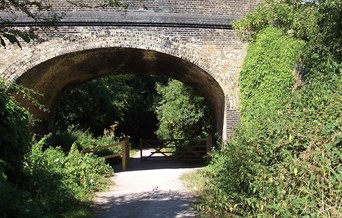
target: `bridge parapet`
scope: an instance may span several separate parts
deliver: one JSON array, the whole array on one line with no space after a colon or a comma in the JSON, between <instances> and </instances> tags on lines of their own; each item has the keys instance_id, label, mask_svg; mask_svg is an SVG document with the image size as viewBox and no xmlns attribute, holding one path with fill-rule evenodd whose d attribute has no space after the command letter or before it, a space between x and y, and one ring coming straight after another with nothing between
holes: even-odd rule
<instances>
[{"instance_id":1,"label":"bridge parapet","mask_svg":"<svg viewBox=\"0 0 342 218\"><path fill-rule=\"evenodd\" d=\"M231 15L209 15L187 14L163 13L159 13L139 11L122 12L94 11L75 11L73 12L68 11L61 13L55 12L61 16L60 20L53 25L58 26L133 26L156 27L180 27L199 28L222 29L231 29L231 25L232 21L241 18L241 16ZM10 25L18 27L33 26L38 26L43 25L43 23L35 20L22 12L18 12L13 14L9 14L4 12L0 13L0 17L4 19L10 19L16 17Z\"/></svg>"}]
</instances>

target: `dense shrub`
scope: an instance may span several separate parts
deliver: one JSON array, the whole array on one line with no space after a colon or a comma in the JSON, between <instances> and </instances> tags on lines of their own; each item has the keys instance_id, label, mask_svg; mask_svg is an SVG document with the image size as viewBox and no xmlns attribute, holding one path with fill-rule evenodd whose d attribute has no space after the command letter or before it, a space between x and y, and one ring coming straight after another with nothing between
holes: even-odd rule
<instances>
[{"instance_id":1,"label":"dense shrub","mask_svg":"<svg viewBox=\"0 0 342 218\"><path fill-rule=\"evenodd\" d=\"M54 148L50 147L44 150L42 148L46 140L43 139L33 144L31 152L26 155L24 164L25 176L18 186L7 181L6 175L2 173L0 179L0 192L1 196L0 205L0 214L4 217L62 217L70 211L76 211L78 207L90 201L94 194L94 192L106 189L109 183L109 177L113 172L112 168L106 164L104 159L99 158L92 154L81 154L74 145L67 156L58 148Z\"/></svg>"},{"instance_id":2,"label":"dense shrub","mask_svg":"<svg viewBox=\"0 0 342 218\"><path fill-rule=\"evenodd\" d=\"M53 148L51 147L43 151L41 143L36 143L33 147L31 153L28 158L28 168L33 176L31 177L35 181L43 181L35 176L40 176L40 173L34 173L36 168L37 170L46 169L61 176L61 181L66 188L72 192L73 196L80 200L84 200L87 195L92 194L96 191L104 189L108 183L108 180L104 177L111 175L113 171L110 166L106 164L104 158L99 158L90 153L86 154L81 154L77 149L75 143L71 148L70 152L66 155L58 148ZM44 186L44 184L39 184L39 186Z\"/></svg>"},{"instance_id":3,"label":"dense shrub","mask_svg":"<svg viewBox=\"0 0 342 218\"><path fill-rule=\"evenodd\" d=\"M67 156L58 148L52 148L42 149L45 140L43 139L38 142L33 142L29 133L29 115L27 111L17 105L11 94L1 82L0 103L0 195L0 217L57 217L70 216L80 207L85 208L85 212L90 210L87 206L83 206L83 202L89 201L93 195L95 191L106 189L109 181L108 176L112 175L112 170L110 166L106 164L104 159L99 158L92 154L81 154L74 145ZM100 139L105 140L112 137L107 136Z\"/></svg>"}]
</instances>

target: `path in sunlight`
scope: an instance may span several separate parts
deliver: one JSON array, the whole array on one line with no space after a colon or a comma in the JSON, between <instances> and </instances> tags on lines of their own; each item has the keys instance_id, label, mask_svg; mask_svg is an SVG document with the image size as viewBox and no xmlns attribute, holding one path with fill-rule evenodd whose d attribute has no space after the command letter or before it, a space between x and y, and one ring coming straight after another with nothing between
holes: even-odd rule
<instances>
[{"instance_id":1,"label":"path in sunlight","mask_svg":"<svg viewBox=\"0 0 342 218\"><path fill-rule=\"evenodd\" d=\"M117 172L112 179L113 183L109 191L97 193L94 207L96 217L102 218L123 217L135 218L174 217L195 217L196 212L191 208L195 198L179 178L182 174L199 169L199 165L188 164L178 161L165 160L163 158L152 160L141 161L138 153L137 156L131 159L130 165L127 171L123 172ZM150 153L152 150L144 150L144 152Z\"/></svg>"}]
</instances>

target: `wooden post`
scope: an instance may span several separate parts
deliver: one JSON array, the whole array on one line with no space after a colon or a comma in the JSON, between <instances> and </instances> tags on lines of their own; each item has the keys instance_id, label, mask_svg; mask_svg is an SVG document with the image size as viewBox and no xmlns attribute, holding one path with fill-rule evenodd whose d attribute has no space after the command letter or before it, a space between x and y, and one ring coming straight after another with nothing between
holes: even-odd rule
<instances>
[{"instance_id":1,"label":"wooden post","mask_svg":"<svg viewBox=\"0 0 342 218\"><path fill-rule=\"evenodd\" d=\"M210 158L208 154L211 150L213 146L213 139L212 134L211 134L207 136L206 145L207 159L208 160L210 160Z\"/></svg>"},{"instance_id":2,"label":"wooden post","mask_svg":"<svg viewBox=\"0 0 342 218\"><path fill-rule=\"evenodd\" d=\"M129 139L126 135L125 140L126 154L126 164L129 165L130 155L130 149L129 145L130 145Z\"/></svg>"},{"instance_id":3,"label":"wooden post","mask_svg":"<svg viewBox=\"0 0 342 218\"><path fill-rule=\"evenodd\" d=\"M122 169L124 172L127 168L127 167L129 160L130 156L129 158L129 140L127 136L126 135L124 141L122 141Z\"/></svg>"},{"instance_id":4,"label":"wooden post","mask_svg":"<svg viewBox=\"0 0 342 218\"><path fill-rule=\"evenodd\" d=\"M140 138L140 158L142 161L143 153L143 140L144 139Z\"/></svg>"}]
</instances>

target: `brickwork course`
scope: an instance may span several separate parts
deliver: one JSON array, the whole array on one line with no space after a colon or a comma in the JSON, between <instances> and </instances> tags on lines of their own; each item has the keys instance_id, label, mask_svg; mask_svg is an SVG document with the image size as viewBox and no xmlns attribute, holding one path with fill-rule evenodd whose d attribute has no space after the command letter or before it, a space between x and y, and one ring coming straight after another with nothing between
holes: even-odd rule
<instances>
[{"instance_id":1,"label":"brickwork course","mask_svg":"<svg viewBox=\"0 0 342 218\"><path fill-rule=\"evenodd\" d=\"M59 97L63 91L78 84L100 76L122 73L143 73L164 75L188 83L198 90L209 100L215 119L217 131L227 140L232 135L239 118L239 94L238 77L246 52L246 44L240 41L231 26L232 21L240 18L248 12L254 9L259 1L253 0L233 0L193 1L159 0L123 1L128 6L122 7L96 7L105 2L85 0L83 2L93 7L82 7L69 4L64 0L50 0L55 12L64 14L60 22L52 29L43 29L39 30L40 42L22 43L22 49L17 46L9 46L5 49L0 49L0 75L9 84L15 82L39 92L44 96L38 96L38 100L48 108L50 112L43 112L23 100L22 104L28 106L33 114L42 120L42 127L49 131L53 130L54 110ZM16 25L21 29L31 26L38 29L40 24L28 19L23 13L17 13ZM5 13L0 13L0 17L7 17Z\"/></svg>"}]
</instances>

